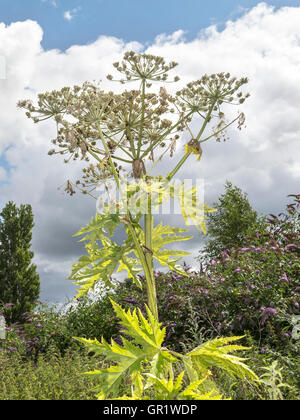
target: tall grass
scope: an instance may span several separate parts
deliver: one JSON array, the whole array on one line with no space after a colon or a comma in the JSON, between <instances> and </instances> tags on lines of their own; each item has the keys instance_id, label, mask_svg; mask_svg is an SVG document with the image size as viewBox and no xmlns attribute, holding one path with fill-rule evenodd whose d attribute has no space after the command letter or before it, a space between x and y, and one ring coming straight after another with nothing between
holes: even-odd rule
<instances>
[{"instance_id":1,"label":"tall grass","mask_svg":"<svg viewBox=\"0 0 300 420\"><path fill-rule=\"evenodd\" d=\"M97 369L101 363L97 358L75 353L73 354L68 353L64 357L56 355L40 355L36 364L31 360L23 360L19 355L14 355L10 358L0 353L0 400L95 400L95 394L90 390L99 384L88 376L81 374L87 371Z\"/></svg>"}]
</instances>

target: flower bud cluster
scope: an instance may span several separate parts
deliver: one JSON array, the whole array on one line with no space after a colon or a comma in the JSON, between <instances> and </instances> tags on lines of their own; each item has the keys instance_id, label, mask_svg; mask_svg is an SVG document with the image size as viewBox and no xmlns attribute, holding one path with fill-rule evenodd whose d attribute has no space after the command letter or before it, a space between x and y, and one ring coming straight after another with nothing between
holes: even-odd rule
<instances>
[{"instance_id":1,"label":"flower bud cluster","mask_svg":"<svg viewBox=\"0 0 300 420\"><path fill-rule=\"evenodd\" d=\"M89 184L96 183L111 176L118 168L111 167L113 161L120 160L129 163L135 175L143 176L146 158L155 161L154 150L158 147L167 149L156 160L161 159L168 150L173 157L176 144L181 132L189 128L188 123L192 121L194 114L198 114L210 121L216 111L220 121L216 129L219 139L226 127L225 116L220 108L223 103L240 104L250 95L241 93L240 89L247 81L246 77L238 80L225 73L205 75L200 79L190 83L183 89L177 92L175 97L168 93L163 84L157 93L149 91L152 81L166 83L168 79L168 73L178 65L174 62L167 64L163 58L147 54L139 54L131 51L126 52L122 61L112 66L126 77L120 82L141 81L140 89L126 90L119 94L110 91L104 92L97 83L84 83L80 86L68 87L39 94L36 106L29 100L19 101L18 106L26 110L27 117L32 119L35 123L53 118L57 128L56 138L52 140L53 148L49 151L49 155L57 154L66 155L65 162L79 159L84 160L97 159L99 166L89 166L83 176ZM240 113L239 129L244 122L244 115ZM137 161L140 165L137 170ZM111 161L107 163L108 156ZM111 75L108 79L113 80Z\"/></svg>"},{"instance_id":2,"label":"flower bud cluster","mask_svg":"<svg viewBox=\"0 0 300 420\"><path fill-rule=\"evenodd\" d=\"M219 111L220 107L223 103L237 104L241 104L251 95L247 94L243 94L240 90L241 87L248 82L247 78L236 79L235 77L231 77L230 73L217 73L219 74L205 75L200 79L190 83L188 83L186 87L176 93L180 105L184 112L191 110L197 112L206 113L212 105L214 111Z\"/></svg>"},{"instance_id":3,"label":"flower bud cluster","mask_svg":"<svg viewBox=\"0 0 300 420\"><path fill-rule=\"evenodd\" d=\"M168 72L173 69L178 65L175 61L168 64L166 64L165 60L161 57L156 56L147 54L138 54L132 51L125 53L123 59L121 63L117 62L113 64L117 71L125 75L125 79L120 80L121 84L122 83L139 80L158 81L167 81L168 77ZM113 76L111 75L106 76L109 80L113 80ZM179 76L175 76L174 80L175 82L179 80Z\"/></svg>"}]
</instances>

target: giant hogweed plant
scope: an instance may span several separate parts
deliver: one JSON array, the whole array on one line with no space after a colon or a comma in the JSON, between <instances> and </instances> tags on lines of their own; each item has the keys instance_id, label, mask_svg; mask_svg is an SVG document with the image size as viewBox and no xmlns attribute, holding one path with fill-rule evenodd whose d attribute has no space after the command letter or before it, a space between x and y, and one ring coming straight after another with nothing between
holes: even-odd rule
<instances>
[{"instance_id":1,"label":"giant hogweed plant","mask_svg":"<svg viewBox=\"0 0 300 420\"><path fill-rule=\"evenodd\" d=\"M73 195L76 188L96 198L93 192L100 184L106 188L108 199L100 203L101 209L86 227L76 233L83 236L87 253L75 263L70 277L79 287L77 298L83 296L99 282L109 287L113 286L111 279L113 272L125 270L134 283L147 291L147 315L135 310L127 312L114 302L112 304L124 330L121 343L92 340L77 338L94 352L102 354L112 363L110 367L86 374L99 377L99 399L118 398L125 383L130 384L131 394L121 398L138 399L218 399L222 398L212 379L211 368L216 367L225 370L229 375L255 382L259 379L247 366L244 359L230 353L246 348L232 343L241 337L219 338L208 342L185 354L176 353L163 346L165 331L159 322L153 261L188 276L178 263L186 252L163 248L170 243L191 239L184 235L188 230L160 224L153 226L153 210L171 197L179 200L186 225L192 223L205 234L205 212L214 211L204 203L198 204L196 187L185 189L183 184L174 183L174 177L190 156L194 154L199 162L202 155L201 144L213 138L220 141L228 127L236 122L240 130L244 122L244 113L239 113L231 122L226 119L224 109L229 105L241 105L249 95L242 92L241 87L248 82L246 78L237 79L228 73L205 75L200 79L190 83L173 96L164 88L169 81L169 74L178 63L167 64L163 58L151 55L126 52L121 63L114 63L115 69L122 74L121 83L137 83L139 88L119 93L105 92L96 84L84 83L83 85L40 94L36 106L29 100L19 101L19 106L26 109L26 115L36 123L53 118L57 128L57 137L52 141L54 148L49 151L49 155L58 154L66 156L65 162L78 159L89 162L83 170L83 178L75 183L67 182L66 191ZM173 157L176 142L185 132L188 136L183 155L171 171L165 175L153 176L153 168L169 152ZM120 245L112 239L116 230L121 225L127 237ZM118 201L110 195L113 183L119 194ZM149 90L154 82L163 84L156 93ZM198 123L198 131L194 133L191 127L196 118ZM132 177L133 182L124 182L127 173ZM113 75L107 75L108 79L114 81ZM141 278L145 278L145 284L141 284Z\"/></svg>"}]
</instances>

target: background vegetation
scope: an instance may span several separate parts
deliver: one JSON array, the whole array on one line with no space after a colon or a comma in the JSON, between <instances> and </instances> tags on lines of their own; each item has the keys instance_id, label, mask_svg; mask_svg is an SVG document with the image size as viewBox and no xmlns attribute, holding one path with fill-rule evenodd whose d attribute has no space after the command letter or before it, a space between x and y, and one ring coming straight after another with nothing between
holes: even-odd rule
<instances>
[{"instance_id":1,"label":"background vegetation","mask_svg":"<svg viewBox=\"0 0 300 420\"><path fill-rule=\"evenodd\" d=\"M231 380L215 369L213 373L215 381L220 384L225 396L235 399L300 399L300 342L299 338L300 272L300 195L292 196L291 202L280 216L271 215L260 219L250 205L245 207L240 204L247 197L237 188L226 182L226 193L220 197L219 206L223 216L222 220L214 218L208 224L208 243L213 237L220 254L207 255L212 246L206 248L206 257L200 256L198 272L184 266L185 271L191 275L186 277L174 272L155 272L160 320L167 328L166 345L176 351L189 350L209 339L221 336L245 334L244 344L252 347L247 353L248 364L264 381L259 390L246 382ZM131 282L126 281L118 285L117 289L100 299L93 300L88 297L81 298L76 305L60 311L41 305L33 311L23 313L20 321L12 323L7 327L7 339L0 342L0 399L92 399L96 396L89 390L98 384L93 379L80 374L104 365L102 358L89 353L72 337L77 336L93 339L120 340L119 324L108 298L112 296L115 301L127 308L139 308L144 312L145 297L139 289L132 286ZM233 214L224 210L236 194L239 198L237 208L246 209ZM237 238L235 227L240 223L245 226L243 239ZM232 231L230 243L220 234L231 227ZM1 309L6 312L13 311L13 306L6 302ZM215 234L222 224L219 237ZM253 221L248 224L244 221L249 219Z\"/></svg>"},{"instance_id":2,"label":"background vegetation","mask_svg":"<svg viewBox=\"0 0 300 420\"><path fill-rule=\"evenodd\" d=\"M9 202L4 207L0 214L0 304L14 304L8 308L4 306L4 314L7 322L12 323L20 320L21 314L34 308L36 299L38 299L40 291L40 285L39 276L36 271L36 266L31 262L34 255L31 249L32 229L34 225L32 209L30 205L22 205L18 208L14 202Z\"/></svg>"}]
</instances>

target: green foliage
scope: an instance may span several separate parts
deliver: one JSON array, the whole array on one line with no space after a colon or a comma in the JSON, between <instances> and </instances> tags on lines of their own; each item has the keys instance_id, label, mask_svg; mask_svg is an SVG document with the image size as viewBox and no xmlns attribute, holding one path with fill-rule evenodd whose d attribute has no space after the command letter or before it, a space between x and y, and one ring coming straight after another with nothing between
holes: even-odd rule
<instances>
[{"instance_id":1,"label":"green foliage","mask_svg":"<svg viewBox=\"0 0 300 420\"><path fill-rule=\"evenodd\" d=\"M81 376L81 372L107 368L107 363L97 357L86 357L82 343L72 343L72 336L91 338L105 336L107 342L113 336L120 345L118 322L108 297L94 301L82 297L79 302L71 309L58 312L46 307L42 307L42 317L33 317L30 326L26 331L26 342L21 340L21 335L11 331L7 333L7 339L0 341L0 358L2 362L0 369L0 399L21 399L94 399L96 394L88 389L99 386L98 378ZM299 400L300 394L299 340L294 342L293 348L287 341L284 347L264 347L248 335L243 340L246 347L252 347L246 353L248 367L260 374L264 373L263 367L270 367L277 359L283 378L282 382L290 386L281 388L284 400ZM213 334L209 327L209 323L201 330L196 328L198 311L187 311L183 315L181 332L180 320L175 311L171 311L171 306L166 312L160 302L160 318L166 328L166 337L163 345L174 351L176 342L185 340L186 345L181 353L186 354L202 343L213 339ZM270 399L269 393L270 388L262 383L259 388L242 379L231 378L226 372L213 367L209 370L213 373L205 380L206 386L211 378L224 396L233 400L243 400ZM133 299L139 299L142 308L143 298L132 293L129 281L127 287L118 288L112 297L120 303L132 308L135 303ZM25 353L28 341L34 342L37 336L45 349L40 348L37 359L32 355ZM161 274L157 283L164 287L158 289L159 294L167 292L171 278ZM120 390L120 395L132 398L131 382L125 381ZM184 369L184 365L178 362L174 365L173 384ZM188 385L189 377L185 374L182 381L183 391ZM188 276L173 282L173 289L178 281L182 285L187 282ZM144 392L151 398L154 385ZM35 328L36 322L42 323L44 328ZM172 327L172 317L178 323L176 327ZM50 336L56 325L57 335ZM166 371L165 379L169 381L170 372ZM185 291L177 284L175 291ZM131 293L132 299L123 300ZM174 335L167 338L171 331ZM189 289L193 284L187 284ZM143 382L147 379L143 376Z\"/></svg>"},{"instance_id":2,"label":"green foliage","mask_svg":"<svg viewBox=\"0 0 300 420\"><path fill-rule=\"evenodd\" d=\"M266 372L260 377L262 382L267 388L269 396L269 400L284 400L283 395L281 391L282 388L291 388L289 384L283 383L283 378L281 372L283 368L278 368L278 362L274 361L270 366L261 368Z\"/></svg>"},{"instance_id":3,"label":"green foliage","mask_svg":"<svg viewBox=\"0 0 300 420\"><path fill-rule=\"evenodd\" d=\"M137 286L143 288L137 274L141 272L142 268L131 232L126 228L128 236L121 246L110 239L119 224L125 219L118 214L110 214L111 209L107 207L102 215L96 214L85 228L80 229L74 236L85 235L80 241L86 241L85 247L88 255L81 256L75 265L69 278L80 287L77 298L84 296L90 289L94 289L96 283L100 280L107 286L113 287L111 277L114 272L127 271L127 277L132 279ZM163 180L151 180L151 182L142 180L138 183L129 184L125 193L126 198L115 204L120 212L127 206L136 210L147 212L148 201L147 196L151 193L151 204L155 207L170 197L179 199L183 217L188 226L190 218L197 228L205 232L205 212L215 211L204 204L199 205L196 186L186 191L183 186L170 185ZM185 275L178 264L179 260L190 253L183 251L160 249L173 242L188 240L193 237L183 236L177 234L189 232L185 229L163 226L161 222L152 231L152 255L161 265ZM137 238L141 244L146 244L145 233L139 224L135 223ZM127 199L128 193L132 202L131 206ZM98 249L101 242L102 248ZM135 253L135 258L131 256ZM128 219L125 224L129 223Z\"/></svg>"},{"instance_id":4,"label":"green foliage","mask_svg":"<svg viewBox=\"0 0 300 420\"><path fill-rule=\"evenodd\" d=\"M122 336L120 345L112 340L110 345L103 337L101 341L75 338L80 342L85 344L90 351L105 356L106 360L115 363L108 368L85 373L90 376L97 377L100 383L98 399L116 398L119 394L121 384L129 377L132 384L132 395L127 397L135 399L143 399L143 392L147 390L145 396L147 400L150 396L155 399L220 399L217 388L209 378L210 373L209 369L213 366L225 371L232 377L246 378L253 383L258 381L257 376L243 363L244 359L231 354L236 351L247 350L244 346L229 344L243 337L219 338L198 347L185 355L173 352L162 346L165 336L165 329L159 324L146 306L147 320L143 315L140 310L126 311L113 301L111 301L116 314L120 321L126 337ZM182 362L185 368L174 381L173 364ZM188 387L183 388L182 384L184 375L189 379Z\"/></svg>"},{"instance_id":5,"label":"green foliage","mask_svg":"<svg viewBox=\"0 0 300 420\"><path fill-rule=\"evenodd\" d=\"M191 359L194 369L202 371L213 367L213 366L221 369L227 372L231 377L238 377L252 381L257 380L257 376L242 362L247 359L242 358L229 354L236 351L247 350L248 348L244 346L229 344L244 337L229 337L223 338L221 337L200 345L186 355Z\"/></svg>"},{"instance_id":6,"label":"green foliage","mask_svg":"<svg viewBox=\"0 0 300 420\"><path fill-rule=\"evenodd\" d=\"M187 229L177 228L172 227L165 225L164 227L161 223L153 229L152 236L153 245L152 248L153 254L153 258L157 260L162 266L168 266L168 268L183 274L185 273L182 270L180 265L177 264L180 259L184 256L189 254L188 252L175 250L166 250L161 248L171 243L179 241L183 241L191 239L191 237L183 236L178 234L187 232Z\"/></svg>"},{"instance_id":7,"label":"green foliage","mask_svg":"<svg viewBox=\"0 0 300 420\"><path fill-rule=\"evenodd\" d=\"M77 301L76 304L71 306L64 312L63 317L66 327L70 332L71 335L78 336L90 339L98 338L99 339L103 336L106 340L110 340L113 337L117 337L119 333L119 328L118 321L112 308L108 295L104 297L96 300L89 299L89 296L85 296ZM116 298L115 293L112 297ZM122 299L121 294L119 299Z\"/></svg>"},{"instance_id":8,"label":"green foliage","mask_svg":"<svg viewBox=\"0 0 300 420\"><path fill-rule=\"evenodd\" d=\"M206 219L205 213L211 213L217 210L211 208L204 203L199 203L199 198L197 194L197 187L193 187L185 191L184 188L183 183L177 192L177 195L179 199L183 218L187 226L194 225L197 229L201 231L205 234L207 230L205 221Z\"/></svg>"},{"instance_id":9,"label":"green foliage","mask_svg":"<svg viewBox=\"0 0 300 420\"><path fill-rule=\"evenodd\" d=\"M99 364L99 360L80 353L65 354L64 357L54 354L40 355L34 364L30 359L25 361L18 355L10 355L9 357L0 351L0 400L95 400L96 398L94 393L90 391L90 388L96 385L96 381L82 374L87 369L93 369Z\"/></svg>"},{"instance_id":10,"label":"green foliage","mask_svg":"<svg viewBox=\"0 0 300 420\"><path fill-rule=\"evenodd\" d=\"M120 247L106 235L105 228L115 228L116 222L112 217L110 218L111 224L109 224L109 217L97 215L86 228L80 230L75 236L82 235L86 235L80 240L86 242L85 247L88 254L79 258L78 262L74 264L70 279L75 280L75 284L80 286L78 293L77 298L84 296L90 289L94 289L95 285L99 280L109 287L115 287L111 281L111 276L115 271L119 272L123 270L127 270L127 277L132 278L134 282L138 287L142 288L142 284L137 274L143 271L138 258L130 256L132 253L136 253L132 236L128 232L128 237ZM173 242L187 240L192 237L177 235L188 231L180 228L173 228L169 226L163 226L162 223L153 229L153 245L152 250L153 256L159 263L183 274L185 274L177 264L181 257L190 254L184 251L166 250L161 248L168 244ZM145 243L145 238L143 230L139 228L137 236L141 243ZM102 243L102 249L99 248L98 241Z\"/></svg>"},{"instance_id":11,"label":"green foliage","mask_svg":"<svg viewBox=\"0 0 300 420\"><path fill-rule=\"evenodd\" d=\"M113 287L111 280L112 275L118 267L118 272L124 269L127 271L128 277L133 279L136 284L141 287L140 282L136 274L142 270L139 266L139 261L131 257L132 249L134 246L132 242L129 238L120 246L110 239L106 234L112 235L114 231L120 222L118 216L105 214L105 215L96 214L87 227L82 229L74 236L85 235L81 240L86 242L85 247L88 254L80 257L77 263L73 265L73 269L69 279L75 280L75 284L80 286L78 293L77 298L84 296L89 290L94 288L99 279L103 282L105 286ZM102 248L99 248L99 241L102 245Z\"/></svg>"},{"instance_id":12,"label":"green foliage","mask_svg":"<svg viewBox=\"0 0 300 420\"><path fill-rule=\"evenodd\" d=\"M66 315L61 313L55 308L48 308L45 304L36 308L36 312L27 312L22 315L22 322L18 322L11 325L6 332L6 338L3 342L2 351L8 355L18 355L24 360L31 360L36 362L40 354L46 355L55 354L63 356L68 352L78 350L79 352L81 346L73 339L70 329L71 324Z\"/></svg>"},{"instance_id":13,"label":"green foliage","mask_svg":"<svg viewBox=\"0 0 300 420\"><path fill-rule=\"evenodd\" d=\"M88 340L81 338L77 338L78 341L86 344L91 351L105 355L108 360L118 362L118 366L112 366L105 370L93 372L88 374L99 377L101 384L101 392L99 395L105 397L111 395L114 397L118 395L120 384L125 375L130 375L142 371L142 363L149 362L153 363L152 370L156 373L165 360L174 359L171 355L162 350L161 346L164 338L165 332L155 320L148 309L149 323L143 316L140 311L131 313L130 311L126 312L121 309L121 307L112 301L113 306L117 316L121 319L122 325L127 331L125 332L134 340L133 343L122 337L122 347L113 341L110 346L103 337L100 343L98 340Z\"/></svg>"},{"instance_id":14,"label":"green foliage","mask_svg":"<svg viewBox=\"0 0 300 420\"><path fill-rule=\"evenodd\" d=\"M9 201L0 213L0 304L11 304L8 310L4 309L4 315L8 324L21 320L21 314L32 309L35 305L35 300L39 298L40 287L39 276L36 272L36 266L32 263L33 253L30 249L31 245L33 222L33 217L31 205L22 205L18 208L15 203Z\"/></svg>"},{"instance_id":15,"label":"green foliage","mask_svg":"<svg viewBox=\"0 0 300 420\"><path fill-rule=\"evenodd\" d=\"M220 252L243 244L243 239L249 232L253 232L257 229L264 225L263 219L259 218L257 212L253 210L247 198L247 194L242 192L238 187L227 181L225 184L225 193L220 196L217 203L212 204L218 212L208 214L206 223L208 236L201 252L201 258L212 259L217 258Z\"/></svg>"}]
</instances>

